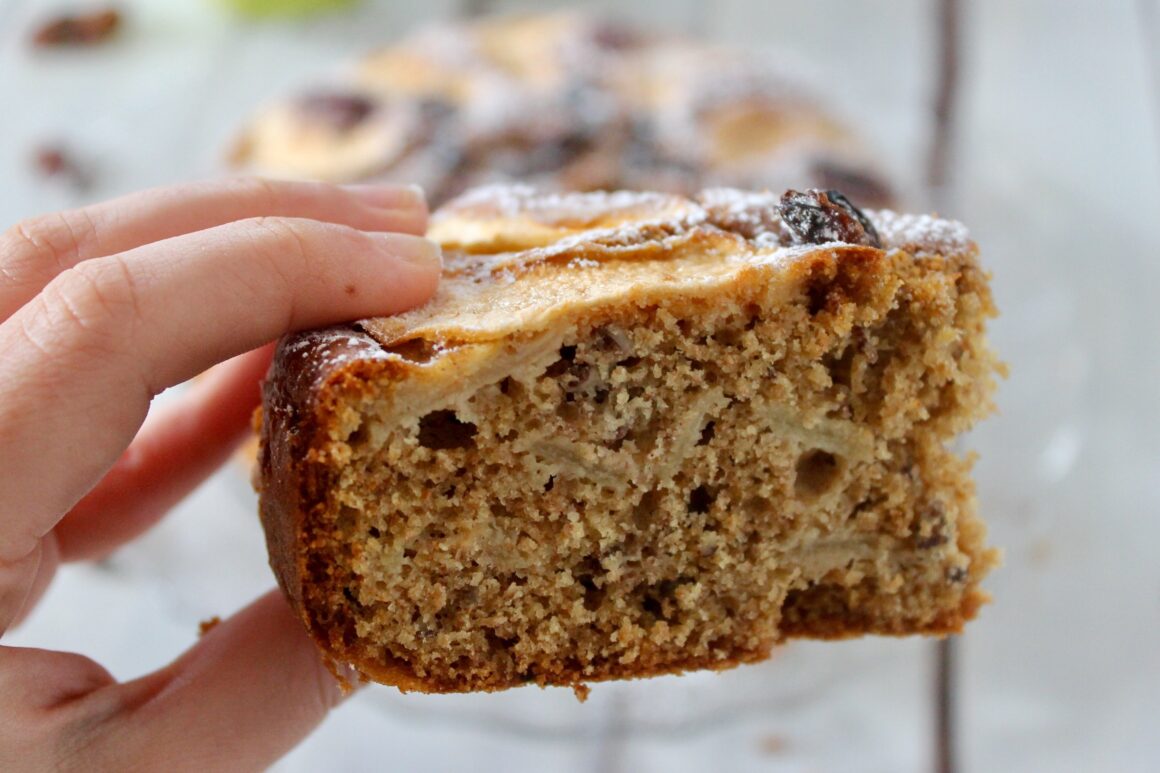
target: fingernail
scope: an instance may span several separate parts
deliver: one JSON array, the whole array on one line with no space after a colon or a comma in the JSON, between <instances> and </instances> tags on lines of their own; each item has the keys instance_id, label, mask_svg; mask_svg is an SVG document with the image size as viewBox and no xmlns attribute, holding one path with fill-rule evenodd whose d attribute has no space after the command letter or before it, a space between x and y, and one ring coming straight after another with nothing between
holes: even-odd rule
<instances>
[{"instance_id":1,"label":"fingernail","mask_svg":"<svg viewBox=\"0 0 1160 773\"><path fill-rule=\"evenodd\" d=\"M435 242L425 238L408 234L390 233L376 233L386 244L386 251L393 256L424 267L434 266L442 269L442 253L441 246Z\"/></svg>"},{"instance_id":2,"label":"fingernail","mask_svg":"<svg viewBox=\"0 0 1160 773\"><path fill-rule=\"evenodd\" d=\"M344 185L345 190L369 205L380 208L395 209L425 209L427 205L425 195L422 189L415 185L363 184Z\"/></svg>"}]
</instances>

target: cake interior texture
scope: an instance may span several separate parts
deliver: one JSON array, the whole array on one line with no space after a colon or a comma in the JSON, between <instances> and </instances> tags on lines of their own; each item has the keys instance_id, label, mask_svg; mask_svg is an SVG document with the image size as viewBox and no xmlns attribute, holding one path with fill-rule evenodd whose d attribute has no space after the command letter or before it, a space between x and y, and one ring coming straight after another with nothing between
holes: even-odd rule
<instances>
[{"instance_id":1,"label":"cake interior texture","mask_svg":"<svg viewBox=\"0 0 1160 773\"><path fill-rule=\"evenodd\" d=\"M308 350L319 363L306 396L267 395L262 512L282 581L323 648L372 679L424 691L497 690L527 682L563 684L732 665L762 659L784 638L957 632L986 599L978 584L994 560L977 517L968 460L948 448L949 441L989 411L996 361L985 343L984 324L995 311L972 244L937 251L859 246L802 247L769 272L727 271L711 282L630 281L603 301L560 307L540 329L514 329L485 336L430 335L417 325L391 337L373 324L303 338L279 352L283 364ZM682 239L656 259L620 256L622 272L655 272L677 252L691 265L727 263L721 245L755 244L736 202L699 225L644 240ZM500 227L482 240L455 243L477 214L444 225L452 276L510 250L511 232ZM376 353L372 359L326 356L343 336ZM552 271L602 270L574 262L555 266ZM313 417L310 431L298 432L304 412Z\"/></svg>"}]
</instances>

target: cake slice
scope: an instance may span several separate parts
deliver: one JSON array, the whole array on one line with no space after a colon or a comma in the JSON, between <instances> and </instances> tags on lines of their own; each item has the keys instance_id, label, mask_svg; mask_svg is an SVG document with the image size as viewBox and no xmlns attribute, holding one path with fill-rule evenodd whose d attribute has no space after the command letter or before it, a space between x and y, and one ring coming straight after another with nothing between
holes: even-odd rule
<instances>
[{"instance_id":1,"label":"cake slice","mask_svg":"<svg viewBox=\"0 0 1160 773\"><path fill-rule=\"evenodd\" d=\"M979 582L995 561L976 513L968 462L947 444L989 410L997 363L985 340L984 322L995 313L976 249L959 223L922 216L860 211L835 190L767 194L710 189L694 199L647 193L541 195L524 188L489 188L467 194L435 214L430 235L445 245L445 276L434 300L407 314L292 336L282 341L264 389L259 477L260 503L273 569L307 628L329 657L378 682L426 692L496 690L527 683L570 685L759 661L782 639L956 633L986 599Z\"/></svg>"}]
</instances>

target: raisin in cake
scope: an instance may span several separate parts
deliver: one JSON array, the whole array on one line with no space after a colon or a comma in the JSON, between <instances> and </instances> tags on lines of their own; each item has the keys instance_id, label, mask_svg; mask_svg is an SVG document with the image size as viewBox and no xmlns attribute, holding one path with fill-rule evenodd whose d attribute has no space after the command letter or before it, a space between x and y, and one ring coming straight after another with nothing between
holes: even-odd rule
<instances>
[{"instance_id":1,"label":"raisin in cake","mask_svg":"<svg viewBox=\"0 0 1160 773\"><path fill-rule=\"evenodd\" d=\"M885 205L891 194L855 136L767 61L712 46L569 12L500 18L428 28L366 58L325 84L262 109L241 133L232 157L237 166L266 174L336 181L379 179L421 184L435 205L474 185L512 180L560 190L663 190L685 194L716 185L779 190L792 184L841 188L864 204Z\"/></svg>"},{"instance_id":2,"label":"raisin in cake","mask_svg":"<svg viewBox=\"0 0 1160 773\"><path fill-rule=\"evenodd\" d=\"M466 195L435 214L431 235L446 246L446 275L433 301L408 313L289 337L281 342L264 391L259 480L261 511L276 575L304 623L328 655L376 681L420 691L496 690L526 683L563 684L726 666L766 658L772 645L787 638L958 632L985 599L979 583L994 561L975 510L968 462L947 444L989 410L996 365L983 328L994 309L975 246L959 223L884 211L863 214L836 191L772 194L709 189L693 199L650 193L540 195L523 188L490 188Z\"/></svg>"}]
</instances>

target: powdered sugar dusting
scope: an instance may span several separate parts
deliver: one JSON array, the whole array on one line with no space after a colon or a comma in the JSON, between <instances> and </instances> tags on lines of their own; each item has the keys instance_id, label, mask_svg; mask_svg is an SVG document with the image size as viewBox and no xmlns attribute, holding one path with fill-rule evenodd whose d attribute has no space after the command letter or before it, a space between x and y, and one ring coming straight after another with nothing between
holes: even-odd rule
<instances>
[{"instance_id":1,"label":"powdered sugar dusting","mask_svg":"<svg viewBox=\"0 0 1160 773\"><path fill-rule=\"evenodd\" d=\"M754 192L728 188L711 188L702 192L697 198L708 213L710 222L719 227L738 234L763 247L775 247L782 243L783 230L778 212L779 198L769 191Z\"/></svg>"},{"instance_id":2,"label":"powdered sugar dusting","mask_svg":"<svg viewBox=\"0 0 1160 773\"><path fill-rule=\"evenodd\" d=\"M309 358L316 379L320 381L339 367L354 361L385 358L387 355L375 341L366 336L353 335L350 328L338 327L329 329L309 332L302 334L288 343L286 347L287 352Z\"/></svg>"},{"instance_id":3,"label":"powdered sugar dusting","mask_svg":"<svg viewBox=\"0 0 1160 773\"><path fill-rule=\"evenodd\" d=\"M726 188L712 188L704 191L696 198L709 213L710 223L747 237L757 249L767 250L786 246L787 241L778 211L780 197L768 191L755 192ZM971 242L968 230L962 223L924 214L902 214L889 210L865 211L877 231L885 249L903 249L916 255L960 252L968 248Z\"/></svg>"},{"instance_id":4,"label":"powdered sugar dusting","mask_svg":"<svg viewBox=\"0 0 1160 773\"><path fill-rule=\"evenodd\" d=\"M752 219L760 212L776 211L779 200L777 196L769 191L749 191L731 188L718 187L704 190L696 198L707 209L724 212L734 217Z\"/></svg>"},{"instance_id":5,"label":"powdered sugar dusting","mask_svg":"<svg viewBox=\"0 0 1160 773\"><path fill-rule=\"evenodd\" d=\"M866 211L866 213L878 232L883 244L888 247L902 249L917 255L936 253L946 254L960 252L968 248L971 243L970 235L966 226L959 221L943 219L933 215L896 213L890 210Z\"/></svg>"},{"instance_id":6,"label":"powdered sugar dusting","mask_svg":"<svg viewBox=\"0 0 1160 773\"><path fill-rule=\"evenodd\" d=\"M539 222L552 223L562 222L585 224L614 219L619 215L639 214L643 215L677 213L683 209L695 208L686 199L673 195L651 192L624 191L604 192L600 191L563 193L542 191L530 185L497 183L476 188L448 203L436 215L436 219L443 220L468 215L481 215L514 218L523 215Z\"/></svg>"},{"instance_id":7,"label":"powdered sugar dusting","mask_svg":"<svg viewBox=\"0 0 1160 773\"><path fill-rule=\"evenodd\" d=\"M373 338L350 326L344 325L290 334L280 342L265 388L267 393L267 409L273 413L288 413L293 405L305 399L311 399L331 375L354 362L385 359L389 356Z\"/></svg>"},{"instance_id":8,"label":"powdered sugar dusting","mask_svg":"<svg viewBox=\"0 0 1160 773\"><path fill-rule=\"evenodd\" d=\"M528 201L533 200L538 190L529 185L497 183L477 187L458 197L435 213L435 217L441 219L463 212L485 209L498 215L512 217L519 213Z\"/></svg>"},{"instance_id":9,"label":"powdered sugar dusting","mask_svg":"<svg viewBox=\"0 0 1160 773\"><path fill-rule=\"evenodd\" d=\"M744 239L753 253L742 250L729 257L766 262L768 252L789 250L796 242L780 217L781 197L769 191L750 191L728 188L712 188L703 191L692 200L674 195L632 191L575 193L540 192L532 186L498 184L470 191L444 208L437 217L454 232L457 223L488 222L501 231L521 232L529 221L559 230L541 246L520 251L475 256L464 269L451 271L473 275L477 283L487 281L509 284L530 267L550 261L576 270L589 269L638 249L641 244L685 237L696 227L709 226ZM916 255L961 252L970 245L968 230L960 223L926 215L905 215L882 209L867 214L879 232L884 249L903 249ZM804 245L808 249L846 244L836 241Z\"/></svg>"},{"instance_id":10,"label":"powdered sugar dusting","mask_svg":"<svg viewBox=\"0 0 1160 773\"><path fill-rule=\"evenodd\" d=\"M761 250L765 250L776 249L782 247L780 235L766 231L759 234L752 239L754 246Z\"/></svg>"},{"instance_id":11,"label":"powdered sugar dusting","mask_svg":"<svg viewBox=\"0 0 1160 773\"><path fill-rule=\"evenodd\" d=\"M473 256L476 262L461 273L473 276L476 282L490 281L501 284L511 284L526 270L545 263L563 265L574 270L597 268L605 261L614 260L638 251L643 243L660 242L672 238L683 238L696 226L705 222L705 212L698 207L693 207L684 217L665 219L657 218L603 228L582 230L560 238L544 246L515 252Z\"/></svg>"},{"instance_id":12,"label":"powdered sugar dusting","mask_svg":"<svg viewBox=\"0 0 1160 773\"><path fill-rule=\"evenodd\" d=\"M696 287L736 276L749 265L777 270L828 252L836 262L854 250L873 250L871 246L835 242L799 244L793 240L779 217L780 197L768 191L754 192L722 188L706 190L693 199L661 194L635 193L539 194L530 186L493 186L467 194L444 211L448 235L476 230L485 235L473 250L449 248L443 281L434 299L423 307L387 320L375 320L289 336L280 346L274 370L291 373L293 394L310 394L353 363L391 359L386 368L409 367L440 355L440 331L430 329L430 319L455 319L459 327L508 325L517 330L530 315L587 299L593 292L629 292L640 282ZM963 224L927 215L908 215L886 210L865 213L881 236L883 250L903 250L920 258L937 253L972 261L973 245ZM413 340L423 343L418 352L386 350L379 344ZM525 244L520 237L530 233L538 246L503 252L504 245ZM272 405L290 404L275 394ZM497 251L486 250L492 237Z\"/></svg>"}]
</instances>

